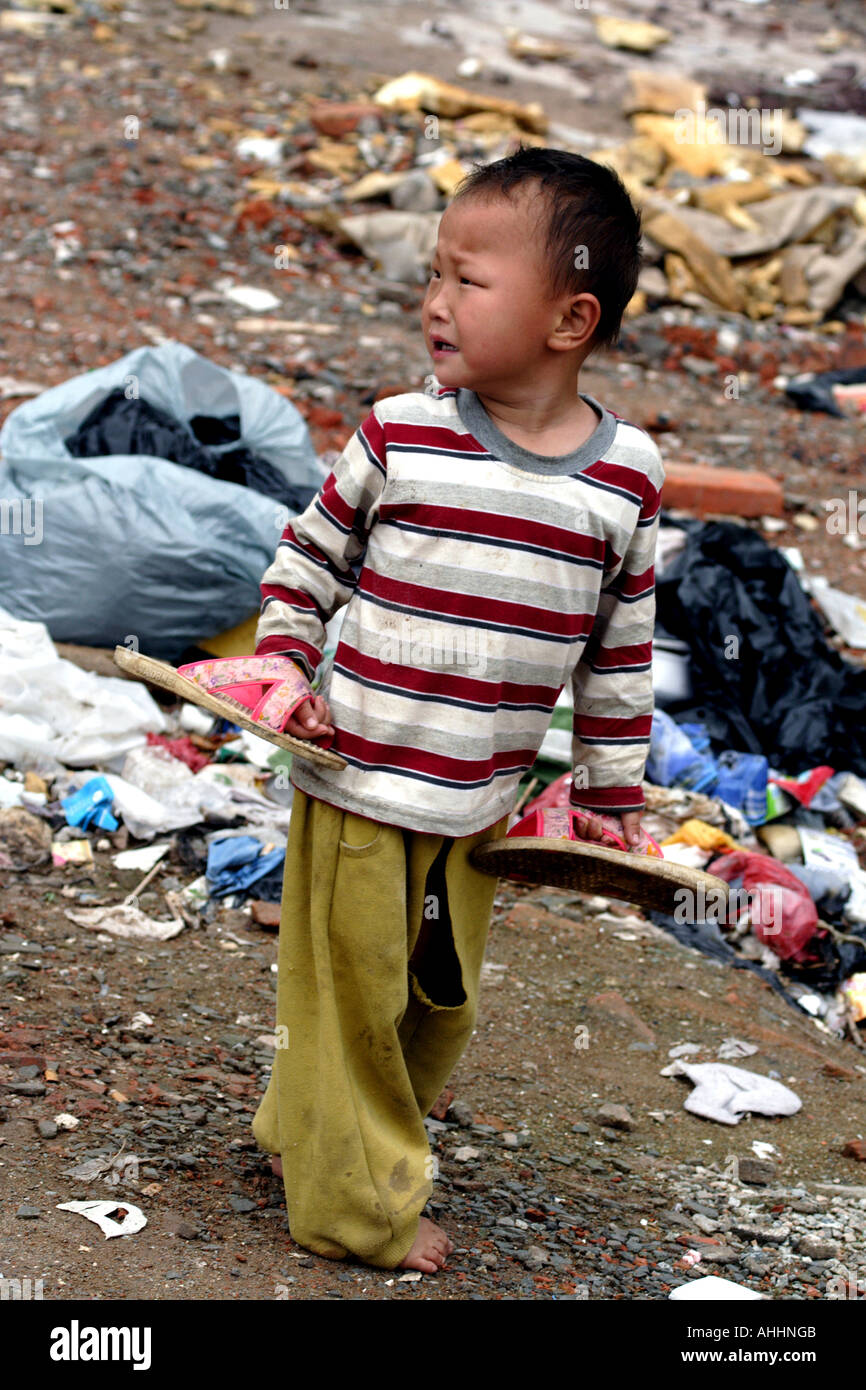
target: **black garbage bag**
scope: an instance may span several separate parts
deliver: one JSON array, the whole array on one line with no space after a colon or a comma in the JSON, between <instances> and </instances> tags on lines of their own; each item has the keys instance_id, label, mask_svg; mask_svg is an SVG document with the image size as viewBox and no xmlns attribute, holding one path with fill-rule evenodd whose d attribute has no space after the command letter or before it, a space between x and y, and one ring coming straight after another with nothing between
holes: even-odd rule
<instances>
[{"instance_id":1,"label":"black garbage bag","mask_svg":"<svg viewBox=\"0 0 866 1390\"><path fill-rule=\"evenodd\" d=\"M653 923L673 936L680 943L712 958L726 963L735 969L744 969L756 974L788 1003L803 1012L795 999L785 988L783 983L775 973L753 960L739 955L733 947L724 937L718 924L711 921L693 922L678 922L674 916L659 911L651 910L646 914Z\"/></svg>"},{"instance_id":2,"label":"black garbage bag","mask_svg":"<svg viewBox=\"0 0 866 1390\"><path fill-rule=\"evenodd\" d=\"M87 458L116 455L150 454L196 470L221 481L247 486L276 500L295 512L304 511L315 494L314 488L293 485L269 462L246 447L228 448L241 437L240 417L236 414L223 417L196 415L186 424L140 397L127 397L123 386L110 391L63 442L73 456Z\"/></svg>"},{"instance_id":3,"label":"black garbage bag","mask_svg":"<svg viewBox=\"0 0 866 1390\"><path fill-rule=\"evenodd\" d=\"M678 522L687 533L687 544L657 580L657 616L666 631L688 643L693 693L689 701L667 708L674 719L704 722L715 753L727 749L766 755L772 767L794 774L823 763L866 776L866 671L845 661L825 640L821 622L788 562L756 532L732 522Z\"/></svg>"},{"instance_id":4,"label":"black garbage bag","mask_svg":"<svg viewBox=\"0 0 866 1390\"><path fill-rule=\"evenodd\" d=\"M866 367L842 368L817 374L809 373L798 375L790 379L785 389L785 393L800 409L823 412L838 417L844 418L845 412L839 407L833 394L833 385L851 385L866 382Z\"/></svg>"}]
</instances>

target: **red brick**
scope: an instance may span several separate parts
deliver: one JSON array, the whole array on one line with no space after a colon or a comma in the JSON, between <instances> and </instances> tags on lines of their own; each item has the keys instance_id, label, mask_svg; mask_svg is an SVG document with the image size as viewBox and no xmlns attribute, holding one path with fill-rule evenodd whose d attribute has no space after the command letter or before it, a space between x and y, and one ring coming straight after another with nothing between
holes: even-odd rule
<instances>
[{"instance_id":1,"label":"red brick","mask_svg":"<svg viewBox=\"0 0 866 1390\"><path fill-rule=\"evenodd\" d=\"M764 473L743 471L700 464L666 462L662 502L665 507L692 511L701 516L707 513L723 513L749 518L767 515L780 517L783 512L783 490L779 483Z\"/></svg>"},{"instance_id":2,"label":"red brick","mask_svg":"<svg viewBox=\"0 0 866 1390\"><path fill-rule=\"evenodd\" d=\"M270 902L259 900L254 900L251 905L251 914L253 919L258 925L270 930L279 930L280 920L281 907L280 903Z\"/></svg>"},{"instance_id":3,"label":"red brick","mask_svg":"<svg viewBox=\"0 0 866 1390\"><path fill-rule=\"evenodd\" d=\"M32 1028L17 1027L8 1030L0 1041L0 1049L37 1045L44 1041L40 1031Z\"/></svg>"},{"instance_id":4,"label":"red brick","mask_svg":"<svg viewBox=\"0 0 866 1390\"><path fill-rule=\"evenodd\" d=\"M454 1098L454 1091L446 1087L437 1098L430 1110L429 1113L432 1118L443 1121Z\"/></svg>"},{"instance_id":5,"label":"red brick","mask_svg":"<svg viewBox=\"0 0 866 1390\"><path fill-rule=\"evenodd\" d=\"M45 1066L45 1055L31 1052L19 1051L4 1051L0 1053L0 1063L7 1066L20 1067L36 1065L42 1070Z\"/></svg>"},{"instance_id":6,"label":"red brick","mask_svg":"<svg viewBox=\"0 0 866 1390\"><path fill-rule=\"evenodd\" d=\"M318 132L332 138L339 138L355 130L364 118L370 116L379 121L382 113L380 107L369 103L338 103L334 102L314 106L310 114L311 123Z\"/></svg>"},{"instance_id":7,"label":"red brick","mask_svg":"<svg viewBox=\"0 0 866 1390\"><path fill-rule=\"evenodd\" d=\"M75 1107L77 1116L82 1117L86 1117L99 1112L108 1112L110 1107L101 1101L94 1099L82 1098L76 1100Z\"/></svg>"}]
</instances>

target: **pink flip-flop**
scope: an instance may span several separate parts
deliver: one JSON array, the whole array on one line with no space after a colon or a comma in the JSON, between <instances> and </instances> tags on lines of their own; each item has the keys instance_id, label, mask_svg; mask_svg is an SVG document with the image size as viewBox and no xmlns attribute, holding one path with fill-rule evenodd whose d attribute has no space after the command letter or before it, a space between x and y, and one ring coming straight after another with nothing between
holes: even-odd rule
<instances>
[{"instance_id":1,"label":"pink flip-flop","mask_svg":"<svg viewBox=\"0 0 866 1390\"><path fill-rule=\"evenodd\" d=\"M314 694L299 668L286 656L213 658L175 668L168 664L118 645L113 658L121 669L170 691L229 720L288 750L301 759L339 769L345 768L346 762L337 754L328 750L334 736L326 735L314 742L302 740L284 732L286 723L295 710Z\"/></svg>"},{"instance_id":2,"label":"pink flip-flop","mask_svg":"<svg viewBox=\"0 0 866 1390\"><path fill-rule=\"evenodd\" d=\"M623 837L623 827L620 819L611 815L586 811L573 807L540 807L531 812L510 829L507 836L522 837L563 838L569 840L581 840L585 843L605 846L627 852L663 858L663 853L658 843L641 828L639 842L630 847ZM592 814L601 822L602 836L598 840L582 837L576 831L576 824L589 820Z\"/></svg>"},{"instance_id":3,"label":"pink flip-flop","mask_svg":"<svg viewBox=\"0 0 866 1390\"><path fill-rule=\"evenodd\" d=\"M502 837L478 845L471 851L470 862L481 872L523 883L538 884L607 897L668 914L685 911L685 917L677 920L702 921L728 899L728 889L723 880L707 872L665 860L658 845L646 833L637 847L628 848L617 830L617 817L601 816L605 832L604 840L582 839L576 835L575 825L590 813L573 807L547 807L531 812Z\"/></svg>"}]
</instances>

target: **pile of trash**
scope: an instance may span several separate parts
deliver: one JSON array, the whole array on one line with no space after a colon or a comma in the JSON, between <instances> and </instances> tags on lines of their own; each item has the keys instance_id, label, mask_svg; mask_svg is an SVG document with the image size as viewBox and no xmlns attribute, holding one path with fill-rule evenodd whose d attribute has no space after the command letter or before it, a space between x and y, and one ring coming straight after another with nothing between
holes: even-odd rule
<instances>
[{"instance_id":1,"label":"pile of trash","mask_svg":"<svg viewBox=\"0 0 866 1390\"><path fill-rule=\"evenodd\" d=\"M213 917L220 904L241 908L251 897L266 905L279 904L291 801L290 754L187 703L169 712L159 706L142 683L85 670L59 655L43 624L21 622L0 608L0 657L5 679L0 700L0 870L14 874L62 870L85 889L67 891L76 901L66 914L78 924L127 939L161 941ZM110 854L114 868L141 880L121 901L92 890L98 855ZM143 912L137 902L144 887L170 865L181 875L161 880L168 917L156 918ZM274 912L263 912L269 925L276 925Z\"/></svg>"},{"instance_id":2,"label":"pile of trash","mask_svg":"<svg viewBox=\"0 0 866 1390\"><path fill-rule=\"evenodd\" d=\"M637 67L629 72L625 110L634 133L620 144L579 150L617 169L643 215L645 265L630 313L665 302L726 311L794 326L820 324L850 290L862 299L866 290L866 119L802 107L761 109L709 105L708 88L694 79ZM329 137L307 155L306 166L329 175L328 204L391 204L388 209L355 212L327 206L309 220L351 242L379 264L386 278L410 282L423 280L442 208L474 161L500 158L517 143L544 145L551 141L544 109L461 87L413 70L380 85L369 104L323 104L309 113L314 127ZM515 56L552 61L574 57L566 47L512 35L508 50ZM322 185L280 184L289 199L324 204ZM282 144L279 140L248 150L277 165ZM570 147L558 131L555 144Z\"/></svg>"},{"instance_id":3,"label":"pile of trash","mask_svg":"<svg viewBox=\"0 0 866 1390\"><path fill-rule=\"evenodd\" d=\"M647 809L642 822L670 860L711 872L731 884L730 904L724 913L649 915L684 943L737 967L756 970L779 993L826 1027L866 1044L866 742L866 668L845 661L826 640L823 625L789 560L749 527L732 523L684 521L661 525L654 673L655 710L644 787ZM523 814L539 806L568 804L571 786L572 745L573 702L564 690L524 796ZM531 800L536 783L548 784Z\"/></svg>"}]
</instances>

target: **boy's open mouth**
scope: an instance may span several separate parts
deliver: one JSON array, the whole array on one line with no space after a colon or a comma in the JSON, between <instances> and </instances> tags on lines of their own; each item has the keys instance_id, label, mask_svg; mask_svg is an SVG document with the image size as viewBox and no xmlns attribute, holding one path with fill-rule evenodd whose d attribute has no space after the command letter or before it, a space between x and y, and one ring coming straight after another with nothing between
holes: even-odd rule
<instances>
[{"instance_id":1,"label":"boy's open mouth","mask_svg":"<svg viewBox=\"0 0 866 1390\"><path fill-rule=\"evenodd\" d=\"M434 352L457 352L458 350L454 345L440 338L435 337L431 339Z\"/></svg>"}]
</instances>

